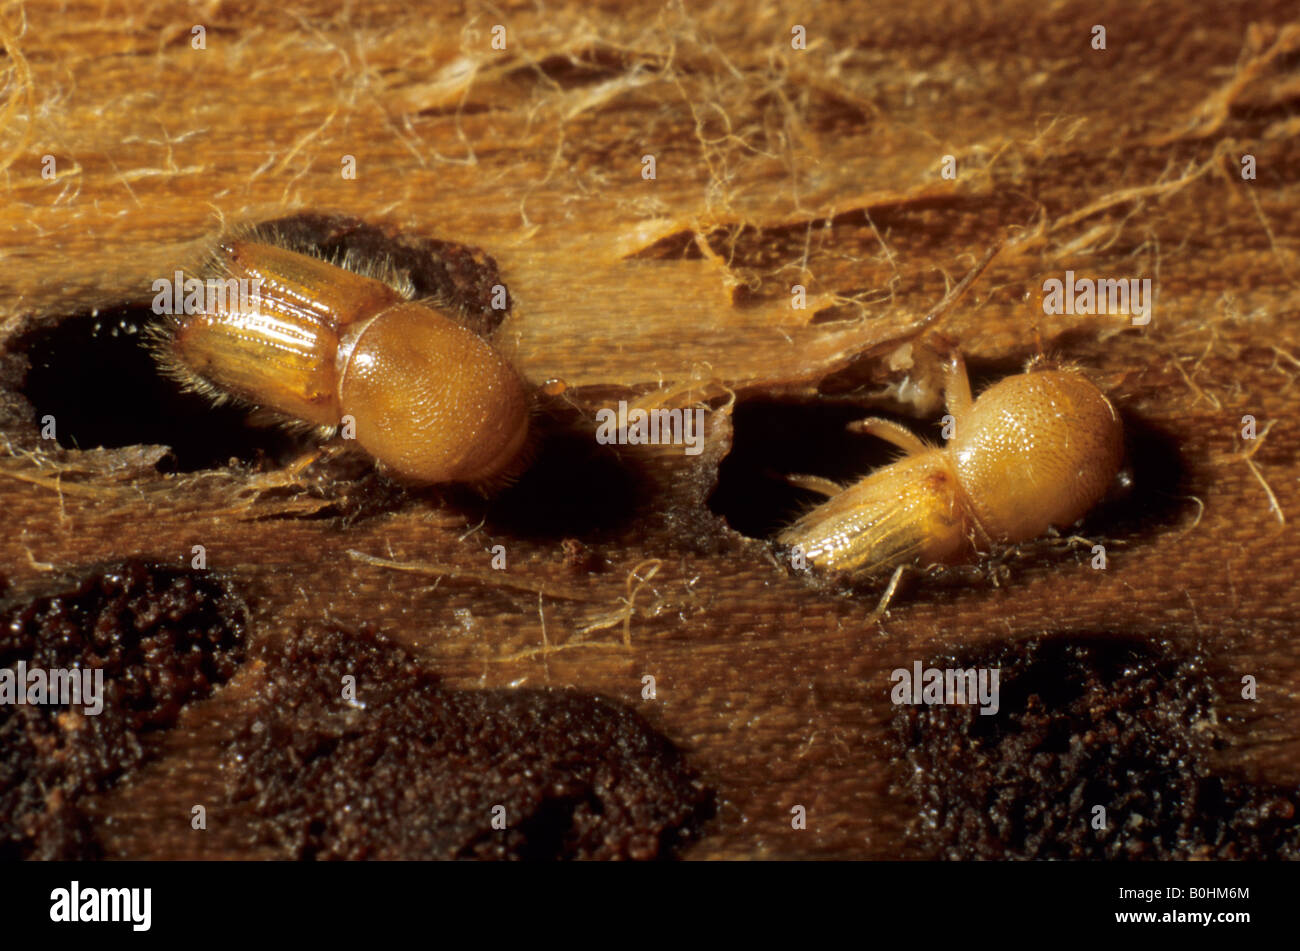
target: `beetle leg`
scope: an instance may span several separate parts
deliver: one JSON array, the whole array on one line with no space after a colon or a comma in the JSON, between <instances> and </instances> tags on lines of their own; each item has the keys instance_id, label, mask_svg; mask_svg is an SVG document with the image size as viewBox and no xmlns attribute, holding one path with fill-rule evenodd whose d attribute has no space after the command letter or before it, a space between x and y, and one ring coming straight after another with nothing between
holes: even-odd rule
<instances>
[{"instance_id":1,"label":"beetle leg","mask_svg":"<svg viewBox=\"0 0 1300 951\"><path fill-rule=\"evenodd\" d=\"M901 579L907 566L900 563L895 569L887 586L876 607L866 619L866 624L870 625L880 620L885 614L897 591Z\"/></svg>"},{"instance_id":2,"label":"beetle leg","mask_svg":"<svg viewBox=\"0 0 1300 951\"><path fill-rule=\"evenodd\" d=\"M968 373L961 352L953 348L942 363L943 375L944 400L948 412L958 419L968 412L973 402Z\"/></svg>"},{"instance_id":3,"label":"beetle leg","mask_svg":"<svg viewBox=\"0 0 1300 951\"><path fill-rule=\"evenodd\" d=\"M873 435L901 448L910 454L925 452L931 448L922 439L900 424L889 420L877 417L871 417L849 423L846 428L852 432Z\"/></svg>"},{"instance_id":4,"label":"beetle leg","mask_svg":"<svg viewBox=\"0 0 1300 951\"><path fill-rule=\"evenodd\" d=\"M829 479L820 476L795 474L784 476L785 481L793 486L815 492L824 495L829 498L838 495L843 491L844 487Z\"/></svg>"}]
</instances>

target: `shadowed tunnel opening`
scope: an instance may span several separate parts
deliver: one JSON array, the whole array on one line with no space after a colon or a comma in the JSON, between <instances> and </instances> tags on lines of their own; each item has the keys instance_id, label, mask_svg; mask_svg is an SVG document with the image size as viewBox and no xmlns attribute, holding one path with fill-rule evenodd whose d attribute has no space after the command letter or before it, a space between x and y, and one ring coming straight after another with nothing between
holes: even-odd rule
<instances>
[{"instance_id":1,"label":"shadowed tunnel opening","mask_svg":"<svg viewBox=\"0 0 1300 951\"><path fill-rule=\"evenodd\" d=\"M842 404L815 405L754 401L738 405L733 416L733 449L719 466L717 487L707 502L711 510L725 519L734 530L753 538L770 538L824 498L817 493L790 485L785 476L803 474L819 475L846 486L897 457L901 451L884 441L848 432L846 425L869 414L858 407Z\"/></svg>"},{"instance_id":2,"label":"shadowed tunnel opening","mask_svg":"<svg viewBox=\"0 0 1300 951\"><path fill-rule=\"evenodd\" d=\"M54 417L56 442L66 449L118 448L139 445L167 445L172 451L157 464L163 472L188 472L228 465L231 460L252 464L264 458L283 464L306 444L306 438L277 427L261 427L249 424L247 407L232 405L214 406L208 397L182 390L180 384L160 371L146 344L145 329L159 318L146 306L127 306L72 316L43 325L9 342L10 348L26 354L31 366L19 390L33 407L36 427L48 416Z\"/></svg>"},{"instance_id":3,"label":"shadowed tunnel opening","mask_svg":"<svg viewBox=\"0 0 1300 951\"><path fill-rule=\"evenodd\" d=\"M540 417L534 420L536 445L531 465L516 482L491 500L486 517L491 528L519 537L539 539L566 537L587 539L615 535L649 499L645 480L610 448L597 443L592 433L568 420Z\"/></svg>"}]
</instances>

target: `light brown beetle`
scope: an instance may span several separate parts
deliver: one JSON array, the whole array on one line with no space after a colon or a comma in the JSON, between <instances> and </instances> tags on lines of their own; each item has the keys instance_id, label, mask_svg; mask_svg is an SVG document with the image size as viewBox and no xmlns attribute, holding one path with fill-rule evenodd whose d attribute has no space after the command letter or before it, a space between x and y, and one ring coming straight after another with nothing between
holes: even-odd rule
<instances>
[{"instance_id":1,"label":"light brown beetle","mask_svg":"<svg viewBox=\"0 0 1300 951\"><path fill-rule=\"evenodd\" d=\"M778 539L814 568L855 578L912 565L957 563L993 542L1018 543L1075 522L1104 497L1119 473L1125 452L1120 416L1105 395L1078 370L1071 368L1034 369L1002 379L973 400L963 358L954 351L945 365L944 400L953 419L953 436L942 448L930 445L897 423L874 417L851 424L852 430L873 434L903 448L906 456L846 488L816 477L791 477L791 483L832 496L782 532Z\"/></svg>"},{"instance_id":2,"label":"light brown beetle","mask_svg":"<svg viewBox=\"0 0 1300 951\"><path fill-rule=\"evenodd\" d=\"M411 300L411 290L388 274L368 272L346 257L341 266L283 247L252 233L222 240L203 269L205 287L231 292L205 296L193 313L173 313L155 336L155 351L163 366L186 386L220 401L232 398L330 433L350 416L357 443L398 478L417 483L464 483L490 489L510 480L524 464L529 436L530 398L526 386L509 362L487 341L461 326L435 305ZM257 293L238 296L236 288L252 286Z\"/></svg>"}]
</instances>

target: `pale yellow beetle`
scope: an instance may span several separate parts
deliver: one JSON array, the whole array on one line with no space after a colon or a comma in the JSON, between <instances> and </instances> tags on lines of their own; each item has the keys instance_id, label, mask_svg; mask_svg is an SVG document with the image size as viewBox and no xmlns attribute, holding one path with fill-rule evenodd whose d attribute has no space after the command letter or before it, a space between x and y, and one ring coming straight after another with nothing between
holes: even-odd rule
<instances>
[{"instance_id":1,"label":"pale yellow beetle","mask_svg":"<svg viewBox=\"0 0 1300 951\"><path fill-rule=\"evenodd\" d=\"M993 542L1018 543L1075 522L1104 497L1119 473L1124 457L1123 426L1111 401L1082 372L1072 368L1035 368L999 381L973 400L963 358L955 350L945 364L944 400L955 424L951 439L942 447L932 446L895 422L873 417L851 424L853 430L878 436L904 449L904 457L846 488L816 477L791 477L792 483L831 496L781 533L778 539L815 569L856 578L895 569L891 592L903 567L958 563Z\"/></svg>"},{"instance_id":2,"label":"pale yellow beetle","mask_svg":"<svg viewBox=\"0 0 1300 951\"><path fill-rule=\"evenodd\" d=\"M331 431L347 416L354 422L356 442L397 478L416 483L464 483L487 489L508 483L528 462L531 393L509 362L491 343L454 321L434 303L410 300L394 283L277 245L258 233L232 235L216 246L203 273L210 279L253 281L260 290L252 302L229 300L192 314L174 314L155 335L155 352L166 369L188 387L220 401L231 398L274 412L284 419Z\"/></svg>"}]
</instances>

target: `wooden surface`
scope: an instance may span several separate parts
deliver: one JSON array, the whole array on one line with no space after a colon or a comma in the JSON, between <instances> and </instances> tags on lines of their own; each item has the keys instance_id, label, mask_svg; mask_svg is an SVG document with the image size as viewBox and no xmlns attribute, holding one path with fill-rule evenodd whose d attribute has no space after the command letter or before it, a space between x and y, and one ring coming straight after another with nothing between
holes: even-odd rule
<instances>
[{"instance_id":1,"label":"wooden surface","mask_svg":"<svg viewBox=\"0 0 1300 951\"><path fill-rule=\"evenodd\" d=\"M1297 74L1300 27L1289 4L1006 3L984 5L783 5L429 6L242 5L7 5L0 9L0 334L1 568L12 601L128 556L186 565L196 544L250 604L250 640L270 644L311 622L378 629L458 687L569 686L627 703L682 749L718 796L717 814L686 854L693 858L931 856L889 696L893 668L1017 647L1033 639L1134 638L1162 656L1202 658L1209 712L1179 729L1213 735L1192 768L1293 796L1300 779L1300 664L1293 585L1300 503L1295 376L1300 371ZM74 345L49 329L93 309L147 303L148 288L227 226L303 211L343 212L408 233L476 245L497 260L514 303L499 338L532 382L561 376L572 389L545 412L552 440L533 474L500 500L394 487L338 455L297 468L283 444L259 460L241 427L203 465L179 472L129 440L98 452L44 441L24 388L32 340ZM984 381L1015 370L1039 349L1089 368L1126 414L1139 463L1134 498L1080 528L1089 545L1052 538L970 571L908 584L878 626L864 623L882 590L827 591L784 569L767 540L811 499L778 481L792 471L847 479L889 458L881 448L839 430L909 367L897 350L951 284L999 241L1003 250L942 326ZM191 836L183 818L222 789L217 747L231 709L246 701L251 668L184 714L151 761L88 804L109 857L228 857L247 853L238 817ZM590 417L620 399L709 408L707 450L596 446ZM1151 278L1159 296L1150 326L1132 328L1127 317L1045 316L1031 295L1069 268L1081 276ZM202 417L164 404L123 403L122 412L201 443ZM910 404L918 430L932 436L939 411L930 392ZM65 405L114 402L116 389L98 381ZM579 539L594 571L565 563ZM1091 569L1091 543L1106 545L1108 569ZM1259 700L1240 699L1242 676L1258 678ZM206 23L206 50L191 49L192 23ZM793 283L807 286L808 308L789 307ZM807 27L807 50L790 49L793 24ZM1243 415L1254 415L1261 438L1241 440ZM1107 26L1107 50L1090 47L1094 23ZM507 49L490 48L495 23L507 26ZM807 829L791 829L792 806L807 808ZM356 156L357 178L341 177L341 156ZM506 548L507 570L491 569L494 545ZM1256 179L1242 180L1242 155L1257 160ZM41 178L42 156L55 156L55 180ZM956 157L956 180L941 177L944 155ZM642 179L645 154L656 156L656 179Z\"/></svg>"}]
</instances>

